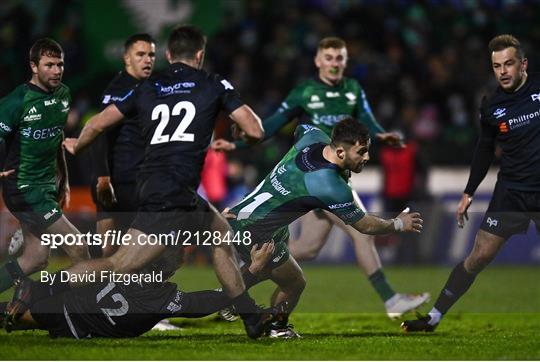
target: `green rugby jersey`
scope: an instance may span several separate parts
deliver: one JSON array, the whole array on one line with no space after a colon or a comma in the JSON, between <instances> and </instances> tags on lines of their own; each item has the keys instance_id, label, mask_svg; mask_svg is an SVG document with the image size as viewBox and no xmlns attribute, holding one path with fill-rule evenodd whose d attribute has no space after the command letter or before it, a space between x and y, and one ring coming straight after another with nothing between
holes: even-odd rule
<instances>
[{"instance_id":1,"label":"green rugby jersey","mask_svg":"<svg viewBox=\"0 0 540 362\"><path fill-rule=\"evenodd\" d=\"M56 180L57 154L63 138L62 132L67 120L71 101L69 89L66 85L62 84L51 92L47 92L30 83L26 83L19 86L7 96L0 100L0 141L6 141L6 157L4 170L15 169L15 173L9 176L8 179L15 180L18 188L25 185L54 185Z\"/></svg>"},{"instance_id":2,"label":"green rugby jersey","mask_svg":"<svg viewBox=\"0 0 540 362\"><path fill-rule=\"evenodd\" d=\"M308 212L315 209L325 209L335 214L348 224L353 224L364 216L363 212L354 201L351 189L347 182L349 174L323 158L322 153L323 148L330 143L330 139L324 132L317 128L309 125L299 125L294 133L297 141L284 157L257 187L230 211L238 217L234 220L230 220L232 228L236 231L250 231L255 242L263 242L269 240L276 233L280 232L280 228L288 226L291 222Z\"/></svg>"}]
</instances>

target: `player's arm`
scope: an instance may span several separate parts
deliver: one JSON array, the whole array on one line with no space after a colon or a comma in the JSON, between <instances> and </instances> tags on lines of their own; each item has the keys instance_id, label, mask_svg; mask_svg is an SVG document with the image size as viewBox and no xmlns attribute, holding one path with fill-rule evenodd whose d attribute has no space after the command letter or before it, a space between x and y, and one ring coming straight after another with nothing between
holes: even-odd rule
<instances>
[{"instance_id":1,"label":"player's arm","mask_svg":"<svg viewBox=\"0 0 540 362\"><path fill-rule=\"evenodd\" d=\"M470 169L469 179L458 206L456 213L456 218L458 223L458 227L462 228L464 225L464 219L468 221L468 215L467 211L472 202L474 193L485 177L495 156L495 149L497 132L496 128L483 121L484 116L484 112L481 112L481 120L480 118L481 129L479 139L477 143ZM482 101L483 105L482 109L484 109L485 97Z\"/></svg>"},{"instance_id":2,"label":"player's arm","mask_svg":"<svg viewBox=\"0 0 540 362\"><path fill-rule=\"evenodd\" d=\"M240 131L238 136L242 138L246 143L250 144L260 142L264 137L265 132L262 126L261 120L253 110L248 106L244 104L236 109L229 115L232 120L237 124L241 131Z\"/></svg>"},{"instance_id":3,"label":"player's arm","mask_svg":"<svg viewBox=\"0 0 540 362\"><path fill-rule=\"evenodd\" d=\"M114 137L111 131L107 130L98 136L96 141L92 145L92 154L95 174L97 178L96 189L96 195L99 202L109 207L117 201L115 195L114 189L111 182L109 166L109 152L113 147Z\"/></svg>"},{"instance_id":4,"label":"player's arm","mask_svg":"<svg viewBox=\"0 0 540 362\"><path fill-rule=\"evenodd\" d=\"M13 93L0 100L0 142L5 149L5 140L17 127L18 127L23 110L22 103L24 99ZM15 169L0 172L0 179L1 179L15 172ZM7 154L7 148L4 153Z\"/></svg>"},{"instance_id":5,"label":"player's arm","mask_svg":"<svg viewBox=\"0 0 540 362\"><path fill-rule=\"evenodd\" d=\"M358 119L364 124L368 127L371 136L375 138L380 141L396 147L403 147L403 140L400 134L393 132L386 132L384 128L378 123L372 111L364 91L360 87L359 93L358 102L356 106L356 114Z\"/></svg>"},{"instance_id":6,"label":"player's arm","mask_svg":"<svg viewBox=\"0 0 540 362\"><path fill-rule=\"evenodd\" d=\"M89 145L107 128L119 123L123 120L124 116L115 104L111 104L104 109L104 110L90 118L90 119L86 124L80 134L79 138L75 139L69 138L64 141L64 145L69 152L75 155Z\"/></svg>"},{"instance_id":7,"label":"player's arm","mask_svg":"<svg viewBox=\"0 0 540 362\"><path fill-rule=\"evenodd\" d=\"M65 207L69 207L70 199L70 191L68 175L68 169L64 149L61 144L57 153L57 174L58 196L58 202L61 208Z\"/></svg>"},{"instance_id":8,"label":"player's arm","mask_svg":"<svg viewBox=\"0 0 540 362\"><path fill-rule=\"evenodd\" d=\"M407 208L395 218L391 219L385 219L372 215L366 214L358 221L350 225L358 231L365 234L373 235L394 233L403 232L414 232L421 233L423 221L419 213L415 212L410 214Z\"/></svg>"}]
</instances>

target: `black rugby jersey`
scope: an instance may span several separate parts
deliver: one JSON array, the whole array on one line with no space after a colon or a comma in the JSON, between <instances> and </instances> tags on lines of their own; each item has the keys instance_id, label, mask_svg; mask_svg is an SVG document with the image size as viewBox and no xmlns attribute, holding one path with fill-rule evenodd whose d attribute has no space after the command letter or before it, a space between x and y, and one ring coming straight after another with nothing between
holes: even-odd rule
<instances>
[{"instance_id":1,"label":"black rugby jersey","mask_svg":"<svg viewBox=\"0 0 540 362\"><path fill-rule=\"evenodd\" d=\"M124 119L123 122L108 129L104 133L99 136L97 141L92 146L92 152L94 159L95 173L95 177L104 176L111 176L114 183L135 183L137 171L143 161L144 155L144 142L138 124L138 115L133 117ZM101 110L111 104L115 104L122 101L137 85L139 81L126 72L121 70L116 76L108 85L103 94L101 102Z\"/></svg>"},{"instance_id":2,"label":"black rugby jersey","mask_svg":"<svg viewBox=\"0 0 540 362\"><path fill-rule=\"evenodd\" d=\"M145 154L141 172L152 172L173 168L182 185L196 189L200 182L200 173L204 162L204 158L211 139L217 115L223 109L228 115L244 104L237 93L228 81L217 75L193 68L183 63L173 63L164 71L154 75L140 84L137 88L122 101L117 103L118 109L128 118L138 113L140 126L145 144Z\"/></svg>"},{"instance_id":3,"label":"black rugby jersey","mask_svg":"<svg viewBox=\"0 0 540 362\"><path fill-rule=\"evenodd\" d=\"M500 86L490 95L483 98L480 117L481 133L471 167L469 180L464 192L472 196L485 176L494 157L495 143L499 144L502 150L501 164L498 178L507 188L524 191L540 191L540 73L529 74L524 85L517 92L507 93Z\"/></svg>"}]
</instances>

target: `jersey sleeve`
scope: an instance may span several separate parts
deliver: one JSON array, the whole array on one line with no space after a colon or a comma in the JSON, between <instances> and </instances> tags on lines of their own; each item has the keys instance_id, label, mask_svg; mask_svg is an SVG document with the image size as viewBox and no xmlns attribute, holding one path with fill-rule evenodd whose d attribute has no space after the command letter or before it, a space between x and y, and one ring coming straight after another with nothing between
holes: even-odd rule
<instances>
[{"instance_id":1,"label":"jersey sleeve","mask_svg":"<svg viewBox=\"0 0 540 362\"><path fill-rule=\"evenodd\" d=\"M219 95L221 102L221 108L229 114L233 113L235 110L244 105L244 103L241 99L239 94L230 82L220 76L216 76L217 87Z\"/></svg>"},{"instance_id":2,"label":"jersey sleeve","mask_svg":"<svg viewBox=\"0 0 540 362\"><path fill-rule=\"evenodd\" d=\"M498 130L487 122L486 110L487 106L487 99L485 96L482 100L482 104L480 114L480 120L481 132L476 147L471 165L469 179L464 192L465 193L472 196L486 175L495 156L494 154L497 134Z\"/></svg>"},{"instance_id":3,"label":"jersey sleeve","mask_svg":"<svg viewBox=\"0 0 540 362\"><path fill-rule=\"evenodd\" d=\"M125 118L132 118L136 116L138 112L137 105L137 100L140 89L140 86L133 89L128 92L122 97L109 104L107 103L103 108L104 110L107 106L111 104L115 104L120 112L124 115ZM101 104L105 103L106 99L104 98Z\"/></svg>"},{"instance_id":4,"label":"jersey sleeve","mask_svg":"<svg viewBox=\"0 0 540 362\"><path fill-rule=\"evenodd\" d=\"M0 100L0 141L2 141L18 127L22 113L22 97L17 97L17 93L13 93Z\"/></svg>"},{"instance_id":5,"label":"jersey sleeve","mask_svg":"<svg viewBox=\"0 0 540 362\"><path fill-rule=\"evenodd\" d=\"M356 115L358 119L368 127L370 134L372 138L378 133L384 133L385 131L383 127L377 122L374 116L368 101L365 93L363 89L358 85L359 88L358 93L359 93L358 102L356 105Z\"/></svg>"},{"instance_id":6,"label":"jersey sleeve","mask_svg":"<svg viewBox=\"0 0 540 362\"><path fill-rule=\"evenodd\" d=\"M324 204L325 208L337 216L347 224L353 224L365 216L364 212L355 201L353 195L352 190L345 180L338 175L335 170L329 169L323 169L307 174L305 180L306 186L311 196L316 197Z\"/></svg>"}]
</instances>

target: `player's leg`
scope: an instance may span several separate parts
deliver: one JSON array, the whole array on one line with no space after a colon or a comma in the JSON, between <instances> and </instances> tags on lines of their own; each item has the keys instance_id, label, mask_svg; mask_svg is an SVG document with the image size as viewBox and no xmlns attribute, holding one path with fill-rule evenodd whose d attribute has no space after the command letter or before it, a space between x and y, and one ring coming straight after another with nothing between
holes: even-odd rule
<instances>
[{"instance_id":1,"label":"player's leg","mask_svg":"<svg viewBox=\"0 0 540 362\"><path fill-rule=\"evenodd\" d=\"M39 238L34 235L24 224L22 227L23 233L23 237L25 240L23 252L18 258L8 260L5 264L0 267L0 292L7 290L14 285L15 280L31 274L37 271L42 270L47 267L49 254L49 250L48 246L42 244Z\"/></svg>"},{"instance_id":2,"label":"player's leg","mask_svg":"<svg viewBox=\"0 0 540 362\"><path fill-rule=\"evenodd\" d=\"M313 210L300 218L299 220L301 229L299 238L295 240L291 239L289 241L289 246L290 254L298 261L307 261L316 258L320 250L322 249L333 226L332 222L325 217L322 210Z\"/></svg>"},{"instance_id":3,"label":"player's leg","mask_svg":"<svg viewBox=\"0 0 540 362\"><path fill-rule=\"evenodd\" d=\"M88 246L85 238L80 240L83 242L78 242L71 245L62 245L63 250L66 252L74 264L75 263L89 259L90 255L89 256ZM69 235L77 235L81 234L77 228L63 215L61 217L48 227L46 228L45 233L54 234Z\"/></svg>"},{"instance_id":4,"label":"player's leg","mask_svg":"<svg viewBox=\"0 0 540 362\"><path fill-rule=\"evenodd\" d=\"M332 213L325 211L325 216L350 236L352 240L358 264L385 305L388 316L392 319L398 318L407 312L417 308L428 301L430 296L429 293L423 293L416 295L397 293L393 288L387 279L382 267L379 255L375 245L375 240L374 236L360 233L352 227L347 225L340 219Z\"/></svg>"},{"instance_id":5,"label":"player's leg","mask_svg":"<svg viewBox=\"0 0 540 362\"><path fill-rule=\"evenodd\" d=\"M294 258L291 255L288 260L271 271L270 279L276 283L278 287L274 294L273 306L284 302L288 303L287 312L278 314L274 319L270 331L270 337L281 338L297 338L301 336L294 330L293 326L288 323L289 315L296 306L306 285L306 281L303 272Z\"/></svg>"},{"instance_id":6,"label":"player's leg","mask_svg":"<svg viewBox=\"0 0 540 362\"><path fill-rule=\"evenodd\" d=\"M506 238L489 233L483 230L479 230L476 236L474 245L472 250L465 260L454 267L434 306L428 315L417 320L409 321L405 321L402 325L403 329L410 332L421 331L433 331L440 322L441 319L456 302L466 293L473 283L477 275L491 262L505 242Z\"/></svg>"}]
</instances>

